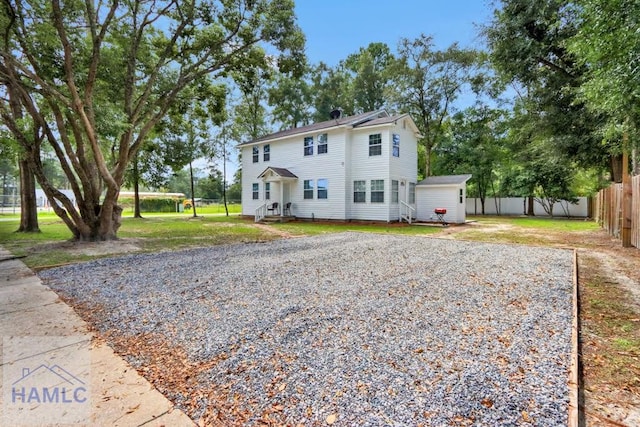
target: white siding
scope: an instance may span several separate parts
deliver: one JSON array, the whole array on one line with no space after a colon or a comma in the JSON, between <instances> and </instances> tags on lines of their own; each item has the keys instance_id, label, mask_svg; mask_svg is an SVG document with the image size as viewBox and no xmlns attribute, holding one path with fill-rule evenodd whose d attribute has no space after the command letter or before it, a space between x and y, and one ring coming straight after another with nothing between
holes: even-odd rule
<instances>
[{"instance_id":1,"label":"white siding","mask_svg":"<svg viewBox=\"0 0 640 427\"><path fill-rule=\"evenodd\" d=\"M267 142L270 146L270 161L263 162L263 143L259 144L260 156L258 164L252 162L252 146L242 147L242 215L254 215L257 208L265 203L281 201L281 185L275 181L271 185L271 200L265 201L263 179L256 178L268 167L286 168L299 178L290 183L291 214L301 218L336 219L353 219L390 221L399 219L399 203L391 203L392 180L404 181L404 186L399 185L400 200L408 200L409 183L417 181L417 140L408 123L404 129L401 118L398 124L389 124L352 129L345 127L311 133L303 133L280 140ZM366 203L353 203L353 180L366 180ZM384 180L384 203L371 203L371 180ZM369 157L369 134L381 133L382 145L382 155ZM328 179L328 199L317 199L317 179ZM328 133L328 153L317 153L317 140L320 133ZM304 157L304 136L314 136L314 155ZM304 180L314 180L314 199L304 199ZM400 135L400 158L392 157L392 137L394 133ZM259 200L252 200L252 183L260 183Z\"/></svg>"},{"instance_id":2,"label":"white siding","mask_svg":"<svg viewBox=\"0 0 640 427\"><path fill-rule=\"evenodd\" d=\"M295 135L287 139L270 143L270 161L264 163L262 155L262 148L264 144L260 144L260 160L257 164L252 162L252 147L244 147L242 151L242 190L242 215L254 215L256 208L265 203L264 196L264 183L257 177L268 167L286 168L299 178L290 183L290 192L291 210L293 215L304 218L310 218L345 219L344 193L345 189L345 150L344 133L340 130L328 131L328 153L317 154L317 136L323 132L313 133L314 141L314 155L304 156L304 137L310 134ZM328 199L317 200L317 179L328 179ZM314 180L314 199L304 200L303 186L305 180ZM271 202L280 200L280 183L271 183ZM252 200L252 183L260 183L260 201Z\"/></svg>"},{"instance_id":3,"label":"white siding","mask_svg":"<svg viewBox=\"0 0 640 427\"><path fill-rule=\"evenodd\" d=\"M454 223L464 223L465 219L465 190L465 184L461 186L456 185L446 186L426 186L422 185L416 187L417 211L417 220L424 221L435 221L438 219L433 211L437 208L444 208L448 211L444 217L447 222ZM463 193L463 203L459 203L459 192L462 187Z\"/></svg>"},{"instance_id":4,"label":"white siding","mask_svg":"<svg viewBox=\"0 0 640 427\"><path fill-rule=\"evenodd\" d=\"M400 157L394 157L390 154L390 169L389 188L391 191L391 180L399 180L399 199L408 202L409 196L409 183L416 183L418 171L417 168L417 140L409 125L403 126L402 119L390 130L389 147L390 153L392 149L392 136L394 133L400 135ZM400 219L399 211L400 203L391 203L389 206L389 219L393 221ZM415 202L412 206L416 208Z\"/></svg>"},{"instance_id":5,"label":"white siding","mask_svg":"<svg viewBox=\"0 0 640 427\"><path fill-rule=\"evenodd\" d=\"M391 194L391 185L389 171L390 137L389 127L373 127L354 130L351 135L350 154L351 160L349 190L351 194L348 200L350 204L350 219L389 221L389 210ZM371 203L371 181L380 179L384 180L384 203ZM353 183L357 180L366 180L366 203L353 203ZM382 143L382 154L378 156L369 156L369 135L381 133Z\"/></svg>"}]
</instances>

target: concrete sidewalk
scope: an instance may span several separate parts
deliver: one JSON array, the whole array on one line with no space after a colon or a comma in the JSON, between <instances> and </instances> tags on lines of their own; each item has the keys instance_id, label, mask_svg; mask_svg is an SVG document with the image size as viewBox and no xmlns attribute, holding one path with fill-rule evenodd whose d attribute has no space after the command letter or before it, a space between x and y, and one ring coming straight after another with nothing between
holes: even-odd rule
<instances>
[{"instance_id":1,"label":"concrete sidewalk","mask_svg":"<svg viewBox=\"0 0 640 427\"><path fill-rule=\"evenodd\" d=\"M10 259L12 255L0 246L0 346L0 425L34 425L33 418L37 413L39 425L64 424L78 424L102 426L196 426L182 411L173 408L172 404L109 347L95 339L84 321L31 271L20 260ZM60 402L52 402L54 388L49 385L49 401L47 406L46 390L43 404L31 405L35 398L42 400L43 396L30 395L21 389L23 394L16 394L14 385L31 374L26 366L36 367L34 373L43 366L41 360L54 360L57 364L45 366L49 375L56 368L58 373L72 371L80 383L86 386L88 396L74 403L82 410L82 420L64 417L72 417L73 403L68 405L63 392ZM83 368L76 362L68 362L77 355L86 355L87 365ZM17 369L22 369L22 378L17 379L13 372ZM29 401L20 407L20 399ZM86 379L86 383L77 378Z\"/></svg>"}]
</instances>

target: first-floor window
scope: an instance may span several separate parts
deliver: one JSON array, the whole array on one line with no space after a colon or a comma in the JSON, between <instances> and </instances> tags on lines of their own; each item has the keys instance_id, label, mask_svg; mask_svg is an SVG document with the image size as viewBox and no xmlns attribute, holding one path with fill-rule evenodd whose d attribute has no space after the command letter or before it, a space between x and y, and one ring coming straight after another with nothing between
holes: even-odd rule
<instances>
[{"instance_id":1,"label":"first-floor window","mask_svg":"<svg viewBox=\"0 0 640 427\"><path fill-rule=\"evenodd\" d=\"M384 180L371 180L371 203L384 203Z\"/></svg>"},{"instance_id":2,"label":"first-floor window","mask_svg":"<svg viewBox=\"0 0 640 427\"><path fill-rule=\"evenodd\" d=\"M409 204L415 204L416 194L416 184L414 183L409 183Z\"/></svg>"},{"instance_id":3,"label":"first-floor window","mask_svg":"<svg viewBox=\"0 0 640 427\"><path fill-rule=\"evenodd\" d=\"M304 180L304 199L313 199L313 195L314 185L313 180Z\"/></svg>"},{"instance_id":4,"label":"first-floor window","mask_svg":"<svg viewBox=\"0 0 640 427\"><path fill-rule=\"evenodd\" d=\"M259 198L259 184L257 183L253 183L252 186L252 196L253 200L258 200Z\"/></svg>"},{"instance_id":5,"label":"first-floor window","mask_svg":"<svg viewBox=\"0 0 640 427\"><path fill-rule=\"evenodd\" d=\"M398 203L399 201L399 182L396 180L392 180L391 197L392 204L393 203Z\"/></svg>"},{"instance_id":6,"label":"first-floor window","mask_svg":"<svg viewBox=\"0 0 640 427\"><path fill-rule=\"evenodd\" d=\"M357 180L355 181L354 182L354 203L365 203L366 201L366 181L362 180Z\"/></svg>"},{"instance_id":7,"label":"first-floor window","mask_svg":"<svg viewBox=\"0 0 640 427\"><path fill-rule=\"evenodd\" d=\"M266 182L268 183L265 183L265 200L270 200L270 183Z\"/></svg>"},{"instance_id":8,"label":"first-floor window","mask_svg":"<svg viewBox=\"0 0 640 427\"><path fill-rule=\"evenodd\" d=\"M326 179L318 179L317 184L317 198L320 199L327 199L328 195L328 180Z\"/></svg>"}]
</instances>

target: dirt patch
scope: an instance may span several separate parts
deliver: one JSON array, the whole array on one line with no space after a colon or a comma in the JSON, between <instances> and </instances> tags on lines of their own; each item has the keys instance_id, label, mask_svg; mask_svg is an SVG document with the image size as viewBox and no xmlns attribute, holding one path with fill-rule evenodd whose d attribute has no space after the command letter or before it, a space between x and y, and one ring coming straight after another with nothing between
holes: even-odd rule
<instances>
[{"instance_id":1,"label":"dirt patch","mask_svg":"<svg viewBox=\"0 0 640 427\"><path fill-rule=\"evenodd\" d=\"M142 248L138 245L139 239L124 239L101 242L85 242L67 241L63 242L40 245L32 248L30 252L35 253L40 253L54 251L62 251L72 255L102 256L105 255L129 253L140 251Z\"/></svg>"},{"instance_id":2,"label":"dirt patch","mask_svg":"<svg viewBox=\"0 0 640 427\"><path fill-rule=\"evenodd\" d=\"M291 234L287 232L268 225L259 223L257 223L253 224L254 227L262 230L279 236L283 238L290 238L299 237L301 236L296 236Z\"/></svg>"}]
</instances>

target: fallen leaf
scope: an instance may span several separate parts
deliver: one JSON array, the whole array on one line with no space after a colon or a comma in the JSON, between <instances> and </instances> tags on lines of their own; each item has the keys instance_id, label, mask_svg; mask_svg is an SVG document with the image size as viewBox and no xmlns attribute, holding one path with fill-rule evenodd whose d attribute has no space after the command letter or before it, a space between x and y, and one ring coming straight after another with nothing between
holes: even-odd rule
<instances>
[{"instance_id":1,"label":"fallen leaf","mask_svg":"<svg viewBox=\"0 0 640 427\"><path fill-rule=\"evenodd\" d=\"M136 410L140 407L140 404L139 404L135 406L130 408L129 409L126 413L127 414L133 413Z\"/></svg>"},{"instance_id":2,"label":"fallen leaf","mask_svg":"<svg viewBox=\"0 0 640 427\"><path fill-rule=\"evenodd\" d=\"M532 421L531 417L530 417L526 411L522 411L523 420L528 423L531 423Z\"/></svg>"},{"instance_id":3,"label":"fallen leaf","mask_svg":"<svg viewBox=\"0 0 640 427\"><path fill-rule=\"evenodd\" d=\"M335 414L330 414L326 419L326 423L329 425L331 425L335 423L337 419L337 415Z\"/></svg>"},{"instance_id":4,"label":"fallen leaf","mask_svg":"<svg viewBox=\"0 0 640 427\"><path fill-rule=\"evenodd\" d=\"M491 399L487 398L483 398L481 402L482 405L488 408L490 408L492 407L494 403Z\"/></svg>"}]
</instances>

